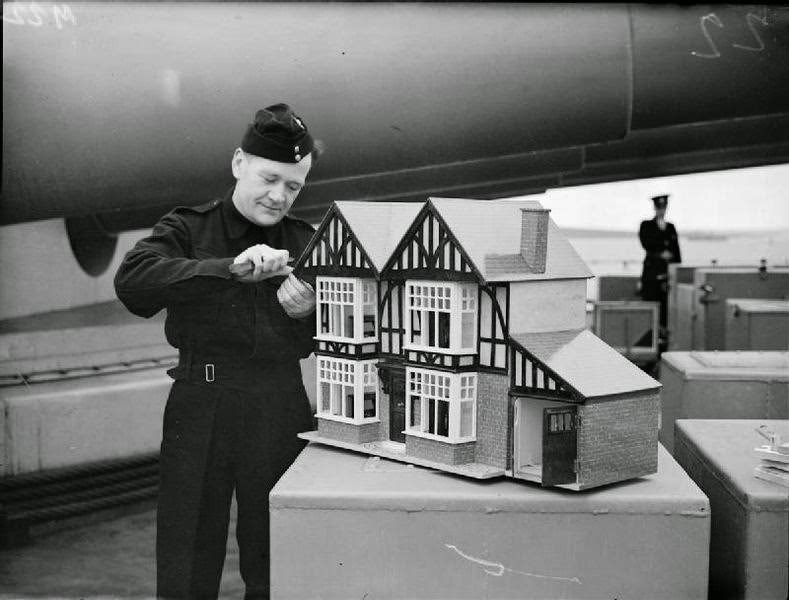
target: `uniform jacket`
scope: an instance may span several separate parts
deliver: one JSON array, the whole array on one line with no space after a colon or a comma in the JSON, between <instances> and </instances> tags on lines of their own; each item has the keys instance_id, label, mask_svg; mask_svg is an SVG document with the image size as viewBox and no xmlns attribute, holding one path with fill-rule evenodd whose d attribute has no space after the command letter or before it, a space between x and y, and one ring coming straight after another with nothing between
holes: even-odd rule
<instances>
[{"instance_id":1,"label":"uniform jacket","mask_svg":"<svg viewBox=\"0 0 789 600\"><path fill-rule=\"evenodd\" d=\"M125 306L136 315L149 318L164 308L167 312L165 331L168 342L181 351L182 360L185 355L208 362L224 359L250 359L253 363L292 362L311 354L315 332L315 315L295 320L285 313L275 294L284 277L271 278L258 283L241 283L232 278L228 268L235 256L250 246L263 243L275 248L288 250L292 257L298 257L315 231L308 223L287 216L271 227L260 227L246 220L233 205L231 189L224 197L199 206L177 208L166 215L154 226L151 235L139 241L125 256L115 278L116 293Z\"/></svg>"},{"instance_id":2,"label":"uniform jacket","mask_svg":"<svg viewBox=\"0 0 789 600\"><path fill-rule=\"evenodd\" d=\"M655 220L642 221L639 230L639 238L642 246L646 252L643 265L643 279L654 279L667 273L668 263L681 263L681 258L676 229L673 224L667 222L665 230L660 230ZM669 250L673 254L673 258L667 261L659 255L665 250Z\"/></svg>"}]
</instances>

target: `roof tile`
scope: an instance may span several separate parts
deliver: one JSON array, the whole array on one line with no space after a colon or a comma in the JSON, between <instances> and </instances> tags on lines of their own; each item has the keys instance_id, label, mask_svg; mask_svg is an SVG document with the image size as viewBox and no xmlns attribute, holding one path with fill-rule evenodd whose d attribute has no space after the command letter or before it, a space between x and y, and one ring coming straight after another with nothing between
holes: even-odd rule
<instances>
[{"instance_id":1,"label":"roof tile","mask_svg":"<svg viewBox=\"0 0 789 600\"><path fill-rule=\"evenodd\" d=\"M553 371L586 398L596 397L649 390L659 388L661 384L632 363L588 330L568 330L559 332L525 333L511 335L512 339L522 346Z\"/></svg>"},{"instance_id":2,"label":"roof tile","mask_svg":"<svg viewBox=\"0 0 789 600\"><path fill-rule=\"evenodd\" d=\"M447 224L455 237L487 281L516 281L573 278L591 278L593 274L555 223L549 219L546 264L545 273L532 273L524 260L519 260L522 217L521 208L543 208L539 202L526 200L478 200L454 198L430 198L430 201Z\"/></svg>"},{"instance_id":3,"label":"roof tile","mask_svg":"<svg viewBox=\"0 0 789 600\"><path fill-rule=\"evenodd\" d=\"M362 245L376 269L380 272L417 214L423 207L423 203L403 202L374 202L352 201L337 201L335 204Z\"/></svg>"}]
</instances>

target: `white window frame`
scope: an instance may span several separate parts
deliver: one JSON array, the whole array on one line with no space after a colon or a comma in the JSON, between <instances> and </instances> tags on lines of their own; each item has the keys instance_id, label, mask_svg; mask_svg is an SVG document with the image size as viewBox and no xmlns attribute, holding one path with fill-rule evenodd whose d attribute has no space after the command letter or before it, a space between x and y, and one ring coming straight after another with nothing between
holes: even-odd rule
<instances>
[{"instance_id":1,"label":"white window frame","mask_svg":"<svg viewBox=\"0 0 789 600\"><path fill-rule=\"evenodd\" d=\"M403 346L406 350L437 352L447 354L473 354L477 353L478 307L478 286L474 283L469 284L465 283L427 280L406 280L404 302L405 339ZM427 314L431 312L449 314L449 348L438 346L411 342L413 317L414 312L419 313L423 341L427 339L426 329L428 321ZM462 346L462 314L473 314L472 343L467 346ZM437 329L439 320L437 315L434 323ZM436 331L436 341L438 341L438 331Z\"/></svg>"},{"instance_id":2,"label":"white window frame","mask_svg":"<svg viewBox=\"0 0 789 600\"><path fill-rule=\"evenodd\" d=\"M316 367L317 417L341 422L357 424L380 422L380 405L377 366L377 359L358 361L330 356L318 355ZM374 389L375 397L375 414L371 417L364 417L364 399L365 389ZM345 394L343 390L347 387L353 389L353 417L346 416ZM329 392L329 398L324 398L324 388L323 384L328 384ZM341 414L334 414L338 409Z\"/></svg>"},{"instance_id":3,"label":"white window frame","mask_svg":"<svg viewBox=\"0 0 789 600\"><path fill-rule=\"evenodd\" d=\"M455 373L425 369L406 367L406 425L405 434L451 443L463 443L476 441L476 425L478 374L474 372L465 372ZM438 401L448 401L448 435L444 436L429 432L429 402L431 398L436 400L433 410L438 411ZM462 408L465 403L471 403L471 419L470 434L461 436L462 416ZM420 400L419 415L421 421L417 424L412 422L412 396L418 396Z\"/></svg>"},{"instance_id":4,"label":"white window frame","mask_svg":"<svg viewBox=\"0 0 789 600\"><path fill-rule=\"evenodd\" d=\"M316 339L327 341L339 341L359 343L369 343L378 341L378 301L377 284L374 279L318 276L316 280ZM352 306L353 325L353 336L338 335L322 332L321 318L323 305L329 305L329 328L332 330L333 306ZM364 319L365 315L371 315L373 319L372 335L364 337ZM341 331L345 329L341 325Z\"/></svg>"}]
</instances>

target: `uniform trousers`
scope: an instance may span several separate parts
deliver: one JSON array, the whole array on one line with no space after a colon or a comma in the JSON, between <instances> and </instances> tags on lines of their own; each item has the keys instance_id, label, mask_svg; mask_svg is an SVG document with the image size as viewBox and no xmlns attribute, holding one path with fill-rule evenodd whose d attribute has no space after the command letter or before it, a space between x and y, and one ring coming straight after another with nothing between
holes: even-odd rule
<instances>
[{"instance_id":1,"label":"uniform trousers","mask_svg":"<svg viewBox=\"0 0 789 600\"><path fill-rule=\"evenodd\" d=\"M312 415L296 362L294 368L280 369L266 379L245 386L184 380L175 380L166 404L160 462L160 489L157 518L157 596L165 598L217 598L225 558L231 501L235 490L238 512L236 534L239 550L240 572L246 587L245 598L269 598L269 491L305 445L295 434L312 428Z\"/></svg>"},{"instance_id":2,"label":"uniform trousers","mask_svg":"<svg viewBox=\"0 0 789 600\"><path fill-rule=\"evenodd\" d=\"M668 287L667 282L667 276L660 279L657 278L642 279L642 287L641 296L643 300L648 301L659 302L659 324L661 328L665 328L667 324Z\"/></svg>"}]
</instances>

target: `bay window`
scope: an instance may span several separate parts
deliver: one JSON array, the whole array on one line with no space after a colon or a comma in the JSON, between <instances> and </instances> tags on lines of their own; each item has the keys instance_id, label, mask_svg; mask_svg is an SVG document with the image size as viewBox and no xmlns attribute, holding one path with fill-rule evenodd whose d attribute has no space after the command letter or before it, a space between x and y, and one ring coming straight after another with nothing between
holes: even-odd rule
<instances>
[{"instance_id":1,"label":"bay window","mask_svg":"<svg viewBox=\"0 0 789 600\"><path fill-rule=\"evenodd\" d=\"M326 340L337 340L361 342L377 340L377 286L374 280L356 278L318 277L316 281L317 289L316 299L317 307L316 311L318 338Z\"/></svg>"},{"instance_id":2,"label":"bay window","mask_svg":"<svg viewBox=\"0 0 789 600\"><path fill-rule=\"evenodd\" d=\"M436 350L448 353L475 353L477 338L477 286L473 284L465 284L452 282L406 281L406 349Z\"/></svg>"},{"instance_id":3,"label":"bay window","mask_svg":"<svg viewBox=\"0 0 789 600\"><path fill-rule=\"evenodd\" d=\"M359 361L323 356L317 356L317 379L318 385L317 416L334 420L357 423L364 423L378 420L378 381L375 361Z\"/></svg>"},{"instance_id":4,"label":"bay window","mask_svg":"<svg viewBox=\"0 0 789 600\"><path fill-rule=\"evenodd\" d=\"M406 433L451 442L466 442L475 440L476 391L477 379L476 373L454 373L442 372L425 369L407 368L406 421Z\"/></svg>"}]
</instances>

